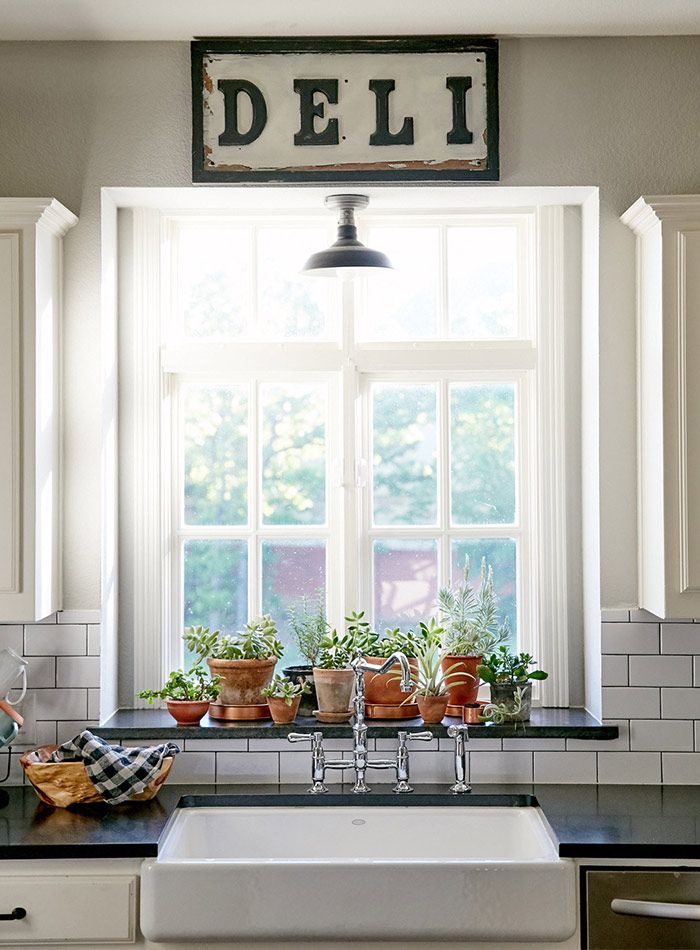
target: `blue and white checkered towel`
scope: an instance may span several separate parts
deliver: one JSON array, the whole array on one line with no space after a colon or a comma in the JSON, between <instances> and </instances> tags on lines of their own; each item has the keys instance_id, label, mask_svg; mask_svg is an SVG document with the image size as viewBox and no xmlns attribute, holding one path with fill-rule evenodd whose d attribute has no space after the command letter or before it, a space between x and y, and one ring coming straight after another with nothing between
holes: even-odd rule
<instances>
[{"instance_id":1,"label":"blue and white checkered towel","mask_svg":"<svg viewBox=\"0 0 700 950\"><path fill-rule=\"evenodd\" d=\"M82 760L90 779L107 803L120 804L145 790L158 774L165 758L172 756L180 752L179 746L167 742L151 748L126 748L111 745L101 738L87 730L59 746L52 754L49 761Z\"/></svg>"}]
</instances>

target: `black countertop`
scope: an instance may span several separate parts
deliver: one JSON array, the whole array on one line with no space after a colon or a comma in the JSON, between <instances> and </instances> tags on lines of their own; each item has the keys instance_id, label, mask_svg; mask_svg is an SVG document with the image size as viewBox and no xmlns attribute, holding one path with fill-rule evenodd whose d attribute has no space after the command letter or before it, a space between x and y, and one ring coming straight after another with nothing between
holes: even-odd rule
<instances>
[{"instance_id":1,"label":"black countertop","mask_svg":"<svg viewBox=\"0 0 700 950\"><path fill-rule=\"evenodd\" d=\"M496 785L474 786L471 795L452 796L446 786L417 785L415 794L402 796L375 791L359 800L346 785L323 796L308 796L305 785L267 786L188 786L166 785L153 802L116 806L98 805L56 809L43 805L30 787L10 787L0 792L0 859L95 858L139 857L156 856L158 840L172 812L179 805L309 805L331 807L341 805L440 805L462 808L481 804L520 805L539 804L557 837L560 856L588 858L700 858L700 788L692 786Z\"/></svg>"},{"instance_id":2,"label":"black countertop","mask_svg":"<svg viewBox=\"0 0 700 950\"><path fill-rule=\"evenodd\" d=\"M178 727L166 709L120 709L103 724L92 728L93 732L108 740L154 739L283 738L290 732L308 732L320 730L328 737L347 738L352 736L351 724L321 724L313 718L298 717L294 723L287 725L275 725L271 720L234 722L219 721L206 716L200 726ZM489 724L469 724L470 738L567 738L606 740L618 738L618 726L609 724L602 724L583 708L542 708L533 708L530 721L523 723ZM367 720L369 738L395 738L398 731L429 728L437 738L446 738L448 725L461 721L455 717L445 717L442 723L426 727L421 718L402 720Z\"/></svg>"}]
</instances>

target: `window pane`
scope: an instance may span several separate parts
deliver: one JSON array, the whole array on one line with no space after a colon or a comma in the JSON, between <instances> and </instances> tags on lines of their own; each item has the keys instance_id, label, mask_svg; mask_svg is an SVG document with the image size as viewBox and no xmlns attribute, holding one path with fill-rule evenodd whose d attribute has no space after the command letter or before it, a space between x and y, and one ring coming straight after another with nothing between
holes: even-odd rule
<instances>
[{"instance_id":1,"label":"window pane","mask_svg":"<svg viewBox=\"0 0 700 950\"><path fill-rule=\"evenodd\" d=\"M386 253L395 270L367 276L366 312L363 314L360 335L364 340L414 340L436 338L438 329L439 299L439 232L437 228L406 227L402 228L376 227L368 231L368 246Z\"/></svg>"},{"instance_id":2,"label":"window pane","mask_svg":"<svg viewBox=\"0 0 700 950\"><path fill-rule=\"evenodd\" d=\"M184 547L184 625L203 625L229 634L244 626L248 619L247 586L247 542L243 540L186 540ZM185 656L185 662L190 663L193 657Z\"/></svg>"},{"instance_id":3,"label":"window pane","mask_svg":"<svg viewBox=\"0 0 700 950\"><path fill-rule=\"evenodd\" d=\"M326 546L323 540L276 540L262 542L262 596L263 612L271 614L276 619L285 650L283 659L284 665L304 664L308 662L301 654L290 635L287 613L291 605L299 605L304 594L313 604L319 588L325 589L326 579Z\"/></svg>"},{"instance_id":4,"label":"window pane","mask_svg":"<svg viewBox=\"0 0 700 950\"><path fill-rule=\"evenodd\" d=\"M478 339L516 336L517 330L517 229L513 227L473 227L449 227L447 233L448 275L448 303L451 337Z\"/></svg>"},{"instance_id":5,"label":"window pane","mask_svg":"<svg viewBox=\"0 0 700 950\"><path fill-rule=\"evenodd\" d=\"M185 523L195 525L239 525L247 523L247 453L248 397L245 387L221 387L187 386L183 397L184 451L184 489Z\"/></svg>"},{"instance_id":6,"label":"window pane","mask_svg":"<svg viewBox=\"0 0 700 950\"><path fill-rule=\"evenodd\" d=\"M251 232L244 228L206 228L182 227L178 237L178 280L185 335L196 337L239 337L245 332L247 314L250 308L251 254Z\"/></svg>"},{"instance_id":7,"label":"window pane","mask_svg":"<svg viewBox=\"0 0 700 950\"><path fill-rule=\"evenodd\" d=\"M461 582L466 556L470 559L470 581L477 590L480 585L481 562L484 557L493 570L494 589L498 597L499 619L507 618L511 632L510 646L516 649L517 637L517 570L516 565L517 547L514 539L464 539L453 542L451 563L452 584L457 585Z\"/></svg>"},{"instance_id":8,"label":"window pane","mask_svg":"<svg viewBox=\"0 0 700 950\"><path fill-rule=\"evenodd\" d=\"M373 458L372 462L373 484L373 514L375 525L419 525L436 524L437 514L436 407L436 389L434 385L405 385L375 384L373 388Z\"/></svg>"},{"instance_id":9,"label":"window pane","mask_svg":"<svg viewBox=\"0 0 700 950\"><path fill-rule=\"evenodd\" d=\"M450 387L451 456L451 503L453 524L513 523L515 518L515 388L512 383L455 384Z\"/></svg>"},{"instance_id":10,"label":"window pane","mask_svg":"<svg viewBox=\"0 0 700 950\"><path fill-rule=\"evenodd\" d=\"M259 338L316 338L329 336L328 320L330 311L333 281L311 278L300 273L302 267L312 253L321 250L332 242L326 228L259 228L257 241L258 311L258 326L254 335Z\"/></svg>"},{"instance_id":11,"label":"window pane","mask_svg":"<svg viewBox=\"0 0 700 950\"><path fill-rule=\"evenodd\" d=\"M374 582L374 623L376 628L381 631L388 627L413 625L434 615L437 592L438 565L437 556L437 542L432 540L389 539L374 541L373 552Z\"/></svg>"},{"instance_id":12,"label":"window pane","mask_svg":"<svg viewBox=\"0 0 700 950\"><path fill-rule=\"evenodd\" d=\"M262 464L263 520L264 524L323 524L325 520L325 426L327 393L325 386L265 385L261 387L263 431L262 436Z\"/></svg>"}]
</instances>

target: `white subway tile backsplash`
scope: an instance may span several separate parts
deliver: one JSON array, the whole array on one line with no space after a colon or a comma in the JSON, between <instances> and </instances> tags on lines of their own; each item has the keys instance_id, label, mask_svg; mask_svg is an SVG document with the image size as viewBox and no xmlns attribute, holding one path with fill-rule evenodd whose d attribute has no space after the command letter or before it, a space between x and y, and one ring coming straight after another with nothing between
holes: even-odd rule
<instances>
[{"instance_id":1,"label":"white subway tile backsplash","mask_svg":"<svg viewBox=\"0 0 700 950\"><path fill-rule=\"evenodd\" d=\"M601 618L602 622L621 622L628 623L630 619L630 612L629 608L603 608L601 611Z\"/></svg>"},{"instance_id":2,"label":"white subway tile backsplash","mask_svg":"<svg viewBox=\"0 0 700 950\"><path fill-rule=\"evenodd\" d=\"M0 625L0 649L11 649L17 654L22 655L24 650L24 640L23 627L20 625Z\"/></svg>"},{"instance_id":3,"label":"white subway tile backsplash","mask_svg":"<svg viewBox=\"0 0 700 950\"><path fill-rule=\"evenodd\" d=\"M663 783L667 784L679 784L696 785L700 784L700 755L696 753L672 752L662 752Z\"/></svg>"},{"instance_id":4,"label":"white subway tile backsplash","mask_svg":"<svg viewBox=\"0 0 700 950\"><path fill-rule=\"evenodd\" d=\"M91 730L98 725L97 720L83 719L79 720L58 721L56 724L57 730L57 743L59 744L74 738L79 734L85 730Z\"/></svg>"},{"instance_id":5,"label":"white subway tile backsplash","mask_svg":"<svg viewBox=\"0 0 700 950\"><path fill-rule=\"evenodd\" d=\"M71 720L87 719L87 689L72 688L57 689L37 689L31 691L36 697L36 711L37 719Z\"/></svg>"},{"instance_id":6,"label":"white subway tile backsplash","mask_svg":"<svg viewBox=\"0 0 700 950\"><path fill-rule=\"evenodd\" d=\"M618 726L618 738L610 740L600 740L566 739L566 745L567 751L593 751L598 752L602 751L606 752L613 751L629 751L629 720L623 720L603 719L604 723Z\"/></svg>"},{"instance_id":7,"label":"white subway tile backsplash","mask_svg":"<svg viewBox=\"0 0 700 950\"><path fill-rule=\"evenodd\" d=\"M602 667L601 669L603 686L625 686L629 685L628 655L624 654L602 655Z\"/></svg>"},{"instance_id":8,"label":"white subway tile backsplash","mask_svg":"<svg viewBox=\"0 0 700 950\"><path fill-rule=\"evenodd\" d=\"M661 779L661 753L653 752L599 752L598 757L598 782L602 784L659 784Z\"/></svg>"},{"instance_id":9,"label":"white subway tile backsplash","mask_svg":"<svg viewBox=\"0 0 700 950\"><path fill-rule=\"evenodd\" d=\"M660 618L654 614L646 610L639 608L630 608L630 622L639 622L652 621L659 622Z\"/></svg>"},{"instance_id":10,"label":"white subway tile backsplash","mask_svg":"<svg viewBox=\"0 0 700 950\"><path fill-rule=\"evenodd\" d=\"M603 697L603 715L607 718L632 718L640 716L646 718L658 718L660 714L659 695L659 689L647 687L604 687L602 691Z\"/></svg>"},{"instance_id":11,"label":"white subway tile backsplash","mask_svg":"<svg viewBox=\"0 0 700 950\"><path fill-rule=\"evenodd\" d=\"M691 623L674 623L661 623L661 652L665 654L682 654L686 655L700 653L700 627Z\"/></svg>"},{"instance_id":12,"label":"white subway tile backsplash","mask_svg":"<svg viewBox=\"0 0 700 950\"><path fill-rule=\"evenodd\" d=\"M534 781L545 783L580 784L595 784L597 772L597 760L595 752L555 752L535 751L534 756Z\"/></svg>"},{"instance_id":13,"label":"white subway tile backsplash","mask_svg":"<svg viewBox=\"0 0 700 950\"><path fill-rule=\"evenodd\" d=\"M217 783L253 784L279 784L279 752L226 753L217 753Z\"/></svg>"},{"instance_id":14,"label":"white subway tile backsplash","mask_svg":"<svg viewBox=\"0 0 700 950\"><path fill-rule=\"evenodd\" d=\"M29 687L36 688L51 688L56 687L56 656L38 656L29 659L29 664L27 670L27 682Z\"/></svg>"},{"instance_id":15,"label":"white subway tile backsplash","mask_svg":"<svg viewBox=\"0 0 700 950\"><path fill-rule=\"evenodd\" d=\"M687 656L643 656L631 655L629 659L629 681L631 686L692 686L692 664Z\"/></svg>"},{"instance_id":16,"label":"white subway tile backsplash","mask_svg":"<svg viewBox=\"0 0 700 950\"><path fill-rule=\"evenodd\" d=\"M101 624L89 624L87 628L87 651L89 655L99 656L101 652Z\"/></svg>"},{"instance_id":17,"label":"white subway tile backsplash","mask_svg":"<svg viewBox=\"0 0 700 950\"><path fill-rule=\"evenodd\" d=\"M88 718L96 720L100 720L100 692L99 688L88 689Z\"/></svg>"},{"instance_id":18,"label":"white subway tile backsplash","mask_svg":"<svg viewBox=\"0 0 700 950\"><path fill-rule=\"evenodd\" d=\"M666 687L661 690L661 698L662 718L669 719L700 719L700 689Z\"/></svg>"},{"instance_id":19,"label":"white subway tile backsplash","mask_svg":"<svg viewBox=\"0 0 700 950\"><path fill-rule=\"evenodd\" d=\"M216 754L212 752L181 752L175 756L169 779L172 782L186 784L214 784L216 779Z\"/></svg>"},{"instance_id":20,"label":"white subway tile backsplash","mask_svg":"<svg viewBox=\"0 0 700 950\"><path fill-rule=\"evenodd\" d=\"M98 688L100 684L100 659L96 656L83 656L79 657L59 656L56 660L56 684L59 688L68 687L79 687Z\"/></svg>"},{"instance_id":21,"label":"white subway tile backsplash","mask_svg":"<svg viewBox=\"0 0 700 950\"><path fill-rule=\"evenodd\" d=\"M179 741L186 751L237 752L245 752L248 748L248 739L233 739L223 738L221 739L187 739Z\"/></svg>"},{"instance_id":22,"label":"white subway tile backsplash","mask_svg":"<svg viewBox=\"0 0 700 950\"><path fill-rule=\"evenodd\" d=\"M37 747L48 745L53 745L57 743L57 722L50 720L46 721L37 721L36 726L36 741Z\"/></svg>"},{"instance_id":23,"label":"white subway tile backsplash","mask_svg":"<svg viewBox=\"0 0 700 950\"><path fill-rule=\"evenodd\" d=\"M603 623L601 633L601 646L603 654L658 654L660 649L659 632L659 623Z\"/></svg>"},{"instance_id":24,"label":"white subway tile backsplash","mask_svg":"<svg viewBox=\"0 0 700 950\"><path fill-rule=\"evenodd\" d=\"M533 779L533 752L470 752L470 782L475 783L531 783Z\"/></svg>"},{"instance_id":25,"label":"white subway tile backsplash","mask_svg":"<svg viewBox=\"0 0 700 950\"><path fill-rule=\"evenodd\" d=\"M300 754L296 751L279 752L279 783L302 784L311 785L311 756ZM337 769L329 769L326 773L325 785L332 785L342 784L351 780L351 773L347 770ZM368 781L371 787L373 776L368 773Z\"/></svg>"},{"instance_id":26,"label":"white subway tile backsplash","mask_svg":"<svg viewBox=\"0 0 700 950\"><path fill-rule=\"evenodd\" d=\"M94 610L86 609L69 609L57 612L57 622L60 624L99 624L101 620L101 613L99 609Z\"/></svg>"},{"instance_id":27,"label":"white subway tile backsplash","mask_svg":"<svg viewBox=\"0 0 700 950\"><path fill-rule=\"evenodd\" d=\"M35 655L50 655L57 656L78 655L85 656L87 649L87 629L85 625L47 625L40 624L24 626L24 655L28 658Z\"/></svg>"},{"instance_id":28,"label":"white subway tile backsplash","mask_svg":"<svg viewBox=\"0 0 700 950\"><path fill-rule=\"evenodd\" d=\"M632 751L693 751L694 746L693 723L689 721L655 720L631 720L630 725L630 747Z\"/></svg>"},{"instance_id":29,"label":"white subway tile backsplash","mask_svg":"<svg viewBox=\"0 0 700 950\"><path fill-rule=\"evenodd\" d=\"M455 761L453 752L445 752L435 751L429 755L410 755L410 783L427 783L450 784L455 783ZM379 782L381 777L381 781L395 783L396 779L395 772L387 770L369 773L371 781Z\"/></svg>"},{"instance_id":30,"label":"white subway tile backsplash","mask_svg":"<svg viewBox=\"0 0 700 950\"><path fill-rule=\"evenodd\" d=\"M553 752L565 750L565 740L557 738L529 739L510 739L506 738L502 740L504 751L551 751Z\"/></svg>"}]
</instances>

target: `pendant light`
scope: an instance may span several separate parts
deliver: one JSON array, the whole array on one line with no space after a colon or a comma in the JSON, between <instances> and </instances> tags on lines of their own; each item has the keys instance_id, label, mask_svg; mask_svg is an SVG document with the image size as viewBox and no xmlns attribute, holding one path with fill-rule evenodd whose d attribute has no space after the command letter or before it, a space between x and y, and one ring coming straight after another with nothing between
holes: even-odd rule
<instances>
[{"instance_id":1,"label":"pendant light","mask_svg":"<svg viewBox=\"0 0 700 950\"><path fill-rule=\"evenodd\" d=\"M328 248L311 255L302 269L302 273L314 276L343 277L353 276L371 270L381 270L392 269L392 264L384 253L366 247L358 240L354 214L356 209L365 209L369 203L369 196L360 194L334 194L326 197L325 206L339 210L337 241Z\"/></svg>"}]
</instances>

